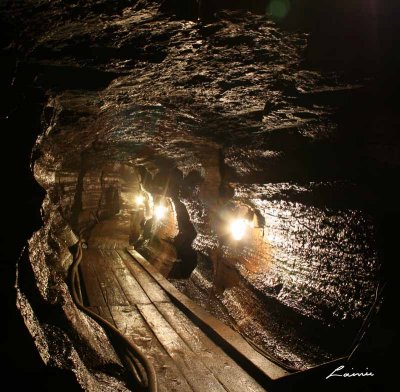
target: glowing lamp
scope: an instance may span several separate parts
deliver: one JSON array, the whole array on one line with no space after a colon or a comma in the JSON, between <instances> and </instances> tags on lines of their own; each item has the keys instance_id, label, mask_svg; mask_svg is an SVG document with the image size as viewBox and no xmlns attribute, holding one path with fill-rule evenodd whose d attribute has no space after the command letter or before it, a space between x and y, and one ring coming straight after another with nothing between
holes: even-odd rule
<instances>
[{"instance_id":1,"label":"glowing lamp","mask_svg":"<svg viewBox=\"0 0 400 392\"><path fill-rule=\"evenodd\" d=\"M245 219L234 219L230 224L230 231L232 236L234 240L238 241L242 240L247 230L247 229L250 225L249 221Z\"/></svg>"},{"instance_id":2,"label":"glowing lamp","mask_svg":"<svg viewBox=\"0 0 400 392\"><path fill-rule=\"evenodd\" d=\"M144 201L144 196L142 195L137 195L135 199L137 205L143 205Z\"/></svg>"},{"instance_id":3,"label":"glowing lamp","mask_svg":"<svg viewBox=\"0 0 400 392\"><path fill-rule=\"evenodd\" d=\"M159 220L163 219L165 215L166 211L166 207L165 207L162 205L158 205L154 210L155 217Z\"/></svg>"}]
</instances>

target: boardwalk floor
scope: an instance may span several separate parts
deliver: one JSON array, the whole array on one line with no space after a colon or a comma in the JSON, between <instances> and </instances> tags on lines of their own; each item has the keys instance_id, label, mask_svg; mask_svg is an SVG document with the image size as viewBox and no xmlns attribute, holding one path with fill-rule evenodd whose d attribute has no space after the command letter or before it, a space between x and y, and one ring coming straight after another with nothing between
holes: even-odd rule
<instances>
[{"instance_id":1,"label":"boardwalk floor","mask_svg":"<svg viewBox=\"0 0 400 392\"><path fill-rule=\"evenodd\" d=\"M183 313L171 301L168 295L157 282L126 250L128 243L127 227L124 217L118 216L110 220L99 223L92 232L80 266L86 305L116 326L126 337L139 346L152 362L157 374L160 391L171 392L177 391L214 392L256 392L265 390Z\"/></svg>"}]
</instances>

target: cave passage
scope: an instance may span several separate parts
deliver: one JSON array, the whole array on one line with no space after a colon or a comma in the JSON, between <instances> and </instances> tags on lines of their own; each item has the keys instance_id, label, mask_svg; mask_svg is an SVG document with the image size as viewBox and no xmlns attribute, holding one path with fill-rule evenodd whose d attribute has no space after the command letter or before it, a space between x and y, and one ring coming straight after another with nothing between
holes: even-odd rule
<instances>
[{"instance_id":1,"label":"cave passage","mask_svg":"<svg viewBox=\"0 0 400 392\"><path fill-rule=\"evenodd\" d=\"M234 355L256 357L262 362L262 375L255 374L257 381L264 377L269 381L293 372L310 368L344 357L349 351L361 322L352 321L332 327L334 316L314 310L312 318L278 301L279 295L284 291L285 279L293 279L290 274L280 272L280 280L271 279L273 260L292 258L292 272L296 267L296 258L301 265L303 257L315 257L319 264L318 269L326 268L326 273L336 273L343 267L342 274L353 274L355 265L321 265L321 260L311 252L304 255L295 253L288 245L307 238L322 247L327 241L341 253L345 245L329 237L329 231L319 234L327 218L320 209L303 209L291 204L247 203L242 200L221 198L211 206L209 226L221 243L209 256L205 256L194 247L199 235L189 218L190 206L178 200L188 185L175 169L165 169L153 177L146 168L110 163L100 169L91 163L84 163L85 169L79 189L80 208L76 224L80 227L91 227L80 267L82 290L85 306L112 323L146 352L154 348L142 344L141 340L161 343L162 351L151 359L154 364L164 363L160 358L176 357L176 351L170 352L163 342L164 337L156 326L170 320L155 312L164 301L175 307L156 279L166 281L173 292L180 291L176 313L189 301L189 319L193 316L191 311L199 306L210 313L206 319L215 320L201 333L215 335L213 323L222 323L228 330L227 334L246 347L244 353L240 347ZM168 378L164 373L161 383L167 385L176 378L193 383L178 363ZM339 213L329 219L346 225L363 216L347 216ZM157 273L158 278L154 278L140 265L139 259ZM163 331L168 335L178 333L172 324ZM350 250L348 257L356 262L359 251ZM350 226L345 230L356 238L360 234ZM60 185L69 179L63 174L59 179ZM265 283L256 281L261 277L272 280ZM154 317L144 312L151 307ZM201 323L190 327L198 331ZM263 284L269 289L266 293L261 290ZM230 347L230 342L221 344L223 348ZM182 246L191 251L181 252ZM203 187L204 179L197 182ZM93 161L86 156L84 162ZM321 257L321 250L316 254Z\"/></svg>"},{"instance_id":2,"label":"cave passage","mask_svg":"<svg viewBox=\"0 0 400 392\"><path fill-rule=\"evenodd\" d=\"M17 306L44 364L71 372L84 391L129 391L127 376L142 365L131 355L127 366L106 329L86 314L73 296L77 288L83 305L136 345L155 368L160 391L274 391L316 377L324 382L326 375L342 362L351 367L372 346L371 367L384 363L378 342L390 347L392 335L385 319L377 319L387 300L386 283L395 259L388 252L396 242L394 227L398 227L398 192L394 186L399 167L398 54L394 49L393 9L382 3L351 0L341 7L334 1L239 0L235 1L131 0L29 1L0 4L1 18L9 32L0 40L10 64L10 102L6 104L7 118L23 128L23 113L31 114L25 121L41 125L30 159L33 177L44 191L40 228L31 235L25 258L17 267ZM71 273L80 259L77 276Z\"/></svg>"},{"instance_id":3,"label":"cave passage","mask_svg":"<svg viewBox=\"0 0 400 392\"><path fill-rule=\"evenodd\" d=\"M148 272L150 264L139 255L129 244L129 225L121 219L121 215L100 222L92 229L80 264L81 282L85 306L113 324L129 339L136 344L151 361L155 367L159 391L188 391L205 389L216 391L241 391L245 390L262 391L262 387L199 328L191 319L197 308L189 303L187 310L188 316L173 302L168 294L158 283L162 276L153 275ZM255 357L253 367L260 366L272 380L283 376L288 373L265 359L248 346L241 355ZM240 345L240 336L230 331L226 338L229 344ZM208 322L208 328L225 328L215 320ZM191 302L186 298L185 303Z\"/></svg>"}]
</instances>

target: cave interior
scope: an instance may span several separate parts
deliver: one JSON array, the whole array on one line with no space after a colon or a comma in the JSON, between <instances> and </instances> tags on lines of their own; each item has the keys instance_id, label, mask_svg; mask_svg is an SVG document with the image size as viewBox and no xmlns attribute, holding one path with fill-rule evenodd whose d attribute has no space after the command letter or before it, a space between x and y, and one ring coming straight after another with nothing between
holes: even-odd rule
<instances>
[{"instance_id":1,"label":"cave interior","mask_svg":"<svg viewBox=\"0 0 400 392\"><path fill-rule=\"evenodd\" d=\"M16 173L5 179L10 213L20 230L8 244L3 238L4 256L14 261L4 266L5 279L15 274L15 261L23 248L16 270L16 288L7 306L15 311L6 330L21 333L22 362L11 338L4 366L25 375L44 390L128 391L137 389L130 385L125 364L110 333L81 309L86 309L104 319L138 347L153 364L160 391L246 391L304 390L318 384L329 390L384 390L392 365L388 360L394 337L393 302L396 293L389 279L395 275L399 196L395 180L399 169L398 52L396 47L399 12L394 1L323 1L255 0L251 1L109 0L3 1L0 7L2 65L1 122L5 130L5 144L13 151ZM374 371L375 376L355 380L325 379L339 363L360 372ZM82 255L76 277L79 281L78 305L71 292L70 275L78 254Z\"/></svg>"}]
</instances>

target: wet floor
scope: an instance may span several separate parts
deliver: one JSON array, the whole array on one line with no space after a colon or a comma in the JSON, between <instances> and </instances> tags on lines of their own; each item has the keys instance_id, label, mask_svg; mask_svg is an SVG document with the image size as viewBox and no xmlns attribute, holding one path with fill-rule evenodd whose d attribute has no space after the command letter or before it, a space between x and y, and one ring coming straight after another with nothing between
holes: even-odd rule
<instances>
[{"instance_id":1,"label":"wet floor","mask_svg":"<svg viewBox=\"0 0 400 392\"><path fill-rule=\"evenodd\" d=\"M117 327L120 332L140 348L155 367L160 391L170 392L175 391L231 391L235 392L248 391L261 391L265 390L184 314L172 303L170 298L157 282L127 251L129 232L121 229L121 220L118 216L98 224L93 230L88 242L88 248L83 251L83 258L80 266L85 305Z\"/></svg>"}]
</instances>

